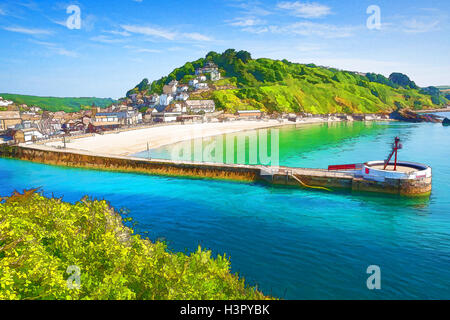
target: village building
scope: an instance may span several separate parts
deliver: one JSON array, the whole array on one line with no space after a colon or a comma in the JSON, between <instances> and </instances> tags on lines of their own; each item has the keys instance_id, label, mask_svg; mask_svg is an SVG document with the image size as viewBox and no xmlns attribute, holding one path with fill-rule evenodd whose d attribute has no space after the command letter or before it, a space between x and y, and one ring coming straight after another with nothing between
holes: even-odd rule
<instances>
[{"instance_id":1,"label":"village building","mask_svg":"<svg viewBox=\"0 0 450 320\"><path fill-rule=\"evenodd\" d=\"M168 105L173 101L173 97L170 95L164 94L160 96L160 100L159 104L163 106L167 106Z\"/></svg>"},{"instance_id":2,"label":"village building","mask_svg":"<svg viewBox=\"0 0 450 320\"><path fill-rule=\"evenodd\" d=\"M177 117L176 121L184 124L193 123L203 123L205 120L205 116L203 115L181 115Z\"/></svg>"},{"instance_id":3,"label":"village building","mask_svg":"<svg viewBox=\"0 0 450 320\"><path fill-rule=\"evenodd\" d=\"M44 139L42 138L46 137L35 128L28 128L26 129L21 129L14 132L13 136L15 143L32 143L40 139Z\"/></svg>"},{"instance_id":4,"label":"village building","mask_svg":"<svg viewBox=\"0 0 450 320\"><path fill-rule=\"evenodd\" d=\"M126 112L102 112L96 114L92 122L88 126L88 131L93 132L109 130L117 129L120 125L120 120L126 117Z\"/></svg>"},{"instance_id":5,"label":"village building","mask_svg":"<svg viewBox=\"0 0 450 320\"><path fill-rule=\"evenodd\" d=\"M36 106L31 106L33 107L30 107L29 111L35 113L39 113L43 110L41 108Z\"/></svg>"},{"instance_id":6,"label":"village building","mask_svg":"<svg viewBox=\"0 0 450 320\"><path fill-rule=\"evenodd\" d=\"M31 112L26 112L28 113L23 113L21 114L21 118L23 122L28 121L32 122L33 123L37 124L41 121L42 117L40 114L38 114Z\"/></svg>"},{"instance_id":7,"label":"village building","mask_svg":"<svg viewBox=\"0 0 450 320\"><path fill-rule=\"evenodd\" d=\"M138 124L142 122L142 114L131 107L130 106L131 110L117 112L113 112L97 113L94 117L89 123L90 124L97 128L106 129L116 128L122 125L133 125ZM87 119L83 120L87 122Z\"/></svg>"},{"instance_id":8,"label":"village building","mask_svg":"<svg viewBox=\"0 0 450 320\"><path fill-rule=\"evenodd\" d=\"M187 93L183 92L178 94L177 94L175 98L175 100L180 101L184 101L188 100L189 96Z\"/></svg>"},{"instance_id":9,"label":"village building","mask_svg":"<svg viewBox=\"0 0 450 320\"><path fill-rule=\"evenodd\" d=\"M200 82L196 79L193 79L189 81L189 86L194 87L196 87L194 86Z\"/></svg>"},{"instance_id":10,"label":"village building","mask_svg":"<svg viewBox=\"0 0 450 320\"><path fill-rule=\"evenodd\" d=\"M215 70L210 73L210 77L211 81L217 81L221 79L221 75L219 71L217 70Z\"/></svg>"},{"instance_id":11,"label":"village building","mask_svg":"<svg viewBox=\"0 0 450 320\"><path fill-rule=\"evenodd\" d=\"M55 119L50 119L49 122L48 127L49 125L49 134L58 134L62 132L62 123Z\"/></svg>"},{"instance_id":12,"label":"village building","mask_svg":"<svg viewBox=\"0 0 450 320\"><path fill-rule=\"evenodd\" d=\"M160 123L174 122L177 121L177 117L181 116L183 114L180 112L168 112L162 111L164 112L159 112L153 113L153 122Z\"/></svg>"},{"instance_id":13,"label":"village building","mask_svg":"<svg viewBox=\"0 0 450 320\"><path fill-rule=\"evenodd\" d=\"M144 114L143 117L143 122L148 123L152 122L153 120L153 114L157 113L158 112L156 108L148 108Z\"/></svg>"},{"instance_id":14,"label":"village building","mask_svg":"<svg viewBox=\"0 0 450 320\"><path fill-rule=\"evenodd\" d=\"M205 82L207 79L207 77L203 75L200 75L198 78L199 81L201 82Z\"/></svg>"},{"instance_id":15,"label":"village building","mask_svg":"<svg viewBox=\"0 0 450 320\"><path fill-rule=\"evenodd\" d=\"M144 102L150 105L154 105L158 104L160 100L160 96L157 94L153 94L153 95L145 97L144 98Z\"/></svg>"},{"instance_id":16,"label":"village building","mask_svg":"<svg viewBox=\"0 0 450 320\"><path fill-rule=\"evenodd\" d=\"M70 120L66 120L61 126L61 128L64 132L68 133L69 132L84 132L85 130L85 126L81 120L79 119L68 119Z\"/></svg>"},{"instance_id":17,"label":"village building","mask_svg":"<svg viewBox=\"0 0 450 320\"><path fill-rule=\"evenodd\" d=\"M188 100L184 102L188 111L195 113L203 112L207 113L211 113L215 111L215 104L213 100Z\"/></svg>"},{"instance_id":18,"label":"village building","mask_svg":"<svg viewBox=\"0 0 450 320\"><path fill-rule=\"evenodd\" d=\"M138 95L135 93L130 95L130 99L134 102L136 102L137 98Z\"/></svg>"},{"instance_id":19,"label":"village building","mask_svg":"<svg viewBox=\"0 0 450 320\"><path fill-rule=\"evenodd\" d=\"M197 69L195 72L196 75L199 75L214 72L218 72L218 67L215 63L211 61L207 61L204 65L204 67L202 68Z\"/></svg>"},{"instance_id":20,"label":"village building","mask_svg":"<svg viewBox=\"0 0 450 320\"><path fill-rule=\"evenodd\" d=\"M262 117L262 112L259 110L239 110L234 114L237 116L241 119L257 119Z\"/></svg>"},{"instance_id":21,"label":"village building","mask_svg":"<svg viewBox=\"0 0 450 320\"><path fill-rule=\"evenodd\" d=\"M177 90L178 81L174 80L172 80L169 84L165 85L164 85L163 89L163 93L167 95L175 94Z\"/></svg>"},{"instance_id":22,"label":"village building","mask_svg":"<svg viewBox=\"0 0 450 320\"><path fill-rule=\"evenodd\" d=\"M177 93L187 92L189 90L189 86L184 84L185 85L181 85L177 87Z\"/></svg>"},{"instance_id":23,"label":"village building","mask_svg":"<svg viewBox=\"0 0 450 320\"><path fill-rule=\"evenodd\" d=\"M198 90L204 90L208 89L208 84L206 83L198 83L195 85L195 89Z\"/></svg>"},{"instance_id":24,"label":"village building","mask_svg":"<svg viewBox=\"0 0 450 320\"><path fill-rule=\"evenodd\" d=\"M5 107L10 105L13 104L13 101L5 100L1 97L0 98L0 107Z\"/></svg>"},{"instance_id":25,"label":"village building","mask_svg":"<svg viewBox=\"0 0 450 320\"><path fill-rule=\"evenodd\" d=\"M0 111L0 131L5 131L9 128L13 128L17 125L22 123L22 120L19 111Z\"/></svg>"},{"instance_id":26,"label":"village building","mask_svg":"<svg viewBox=\"0 0 450 320\"><path fill-rule=\"evenodd\" d=\"M180 103L177 103L170 105L164 109L164 112L178 112L185 113L187 112L187 108L185 104Z\"/></svg>"},{"instance_id":27,"label":"village building","mask_svg":"<svg viewBox=\"0 0 450 320\"><path fill-rule=\"evenodd\" d=\"M224 113L218 116L219 123L220 122L227 122L237 120L238 116L237 116L234 114Z\"/></svg>"}]
</instances>

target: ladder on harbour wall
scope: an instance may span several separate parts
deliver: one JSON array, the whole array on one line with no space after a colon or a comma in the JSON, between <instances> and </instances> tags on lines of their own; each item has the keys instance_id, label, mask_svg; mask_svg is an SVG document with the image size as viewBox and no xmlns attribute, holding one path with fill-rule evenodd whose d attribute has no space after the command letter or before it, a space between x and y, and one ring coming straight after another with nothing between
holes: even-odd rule
<instances>
[{"instance_id":1,"label":"ladder on harbour wall","mask_svg":"<svg viewBox=\"0 0 450 320\"><path fill-rule=\"evenodd\" d=\"M291 178L297 182L303 187L306 188L325 190L331 192L332 190L328 188L319 186L312 186L307 184L301 180L298 176L298 175L294 174L293 170L286 169L278 170L277 173L281 176L283 176L283 170L285 174L285 183L288 184L290 178ZM270 179L273 183L274 179L275 174L272 169L263 168L265 169L261 169L261 175L270 176Z\"/></svg>"},{"instance_id":2,"label":"ladder on harbour wall","mask_svg":"<svg viewBox=\"0 0 450 320\"><path fill-rule=\"evenodd\" d=\"M301 185L306 188L316 189L325 190L331 192L332 190L328 188L319 186L311 186L305 183L290 170L289 169L286 173L287 177L287 180L290 176L291 177L295 180Z\"/></svg>"}]
</instances>

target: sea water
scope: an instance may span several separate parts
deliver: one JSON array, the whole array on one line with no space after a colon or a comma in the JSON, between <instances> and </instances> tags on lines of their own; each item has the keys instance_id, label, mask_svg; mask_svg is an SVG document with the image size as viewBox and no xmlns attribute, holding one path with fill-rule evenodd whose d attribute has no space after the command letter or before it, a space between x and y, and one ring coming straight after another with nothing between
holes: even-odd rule
<instances>
[{"instance_id":1,"label":"sea water","mask_svg":"<svg viewBox=\"0 0 450 320\"><path fill-rule=\"evenodd\" d=\"M139 174L106 172L50 166L15 160L0 159L0 195L5 196L18 189L41 187L46 195L62 196L65 201L75 202L85 195L110 201L117 209L126 208L137 223L135 229L153 239L165 240L172 251L192 252L200 245L216 254L226 253L231 259L232 271L245 278L249 285L257 285L264 293L286 299L450 299L450 143L450 129L439 124L422 123L416 124L385 122L355 122L279 127L279 164L288 166L326 168L329 164L343 164L385 159L390 151L394 137L399 135L404 147L399 153L399 160L421 162L433 167L433 191L429 198L405 198L376 194L363 194L348 192L326 192L292 188L274 187L261 184L151 176ZM381 290L369 290L366 283L369 276L367 268L373 265L379 266L381 273ZM149 151L152 157L168 158L172 145ZM148 157L147 150L140 155Z\"/></svg>"}]
</instances>

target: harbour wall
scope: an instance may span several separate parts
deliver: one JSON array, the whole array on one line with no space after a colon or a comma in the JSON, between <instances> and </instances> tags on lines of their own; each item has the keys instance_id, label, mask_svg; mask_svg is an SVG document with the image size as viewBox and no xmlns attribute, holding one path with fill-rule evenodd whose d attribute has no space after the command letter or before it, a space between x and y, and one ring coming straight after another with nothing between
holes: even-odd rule
<instances>
[{"instance_id":1,"label":"harbour wall","mask_svg":"<svg viewBox=\"0 0 450 320\"><path fill-rule=\"evenodd\" d=\"M279 167L274 172L267 171L267 167L252 165L203 163L136 158L95 154L83 151L62 149L58 150L45 146L13 146L1 145L0 150L0 157L12 158L40 163L70 167L125 172L141 173L158 175L192 177L253 182L260 181L273 185L293 186L314 189L323 189L328 191L337 190L345 190L394 194L407 196L424 195L430 195L432 185L431 177L427 177L415 179L391 179L387 178L383 181L370 181L352 174L339 172L332 172L322 169L314 169Z\"/></svg>"}]
</instances>

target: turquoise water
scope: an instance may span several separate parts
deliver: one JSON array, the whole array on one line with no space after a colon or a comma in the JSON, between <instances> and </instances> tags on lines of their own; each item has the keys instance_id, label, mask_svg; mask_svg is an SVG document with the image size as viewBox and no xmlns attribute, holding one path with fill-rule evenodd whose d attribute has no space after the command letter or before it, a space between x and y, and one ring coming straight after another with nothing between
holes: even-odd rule
<instances>
[{"instance_id":1,"label":"turquoise water","mask_svg":"<svg viewBox=\"0 0 450 320\"><path fill-rule=\"evenodd\" d=\"M193 251L199 244L215 253L227 253L231 258L233 272L237 272L266 293L282 298L295 299L450 299L450 196L450 169L449 128L436 124L377 123L355 123L281 128L279 132L280 140L280 164L304 167L326 167L330 164L349 163L385 158L395 135L402 137L404 148L400 153L400 159L426 163L433 167L433 192L429 199L408 199L388 196L321 192L289 188L270 187L258 184L175 178L74 169L43 165L14 160L0 159L0 196L9 194L15 189L42 187L47 195L64 196L65 201L77 201L85 194L108 200L117 208L125 207L138 223L137 231L148 232L150 239L164 239L173 251ZM378 265L381 269L381 290L371 291L366 286L368 265ZM167 147L151 151L152 156L167 154Z\"/></svg>"}]
</instances>

